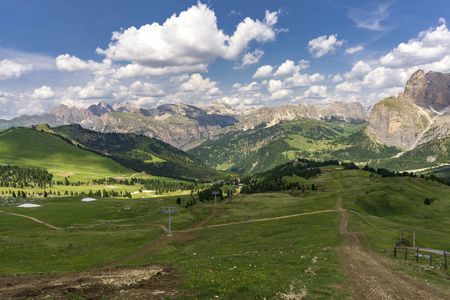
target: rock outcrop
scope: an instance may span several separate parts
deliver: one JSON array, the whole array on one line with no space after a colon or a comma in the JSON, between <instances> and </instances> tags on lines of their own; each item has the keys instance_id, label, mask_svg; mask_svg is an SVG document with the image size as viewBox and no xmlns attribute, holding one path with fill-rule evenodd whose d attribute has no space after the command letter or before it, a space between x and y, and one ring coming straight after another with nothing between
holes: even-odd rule
<instances>
[{"instance_id":1,"label":"rock outcrop","mask_svg":"<svg viewBox=\"0 0 450 300\"><path fill-rule=\"evenodd\" d=\"M448 136L449 129L448 112L450 105L450 73L446 74L434 72L430 72L426 74L421 70L414 73L407 82L404 92L392 97L383 100L373 106L369 119L369 124L366 130L367 134L377 141L388 145L400 147L405 150L410 150L423 143L435 138L443 138Z\"/></svg>"}]
</instances>

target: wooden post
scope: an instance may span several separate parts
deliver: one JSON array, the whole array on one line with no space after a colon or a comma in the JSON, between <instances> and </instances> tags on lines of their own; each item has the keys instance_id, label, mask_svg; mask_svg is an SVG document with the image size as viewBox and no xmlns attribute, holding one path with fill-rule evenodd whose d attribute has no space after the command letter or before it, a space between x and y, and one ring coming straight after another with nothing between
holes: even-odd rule
<instances>
[{"instance_id":1,"label":"wooden post","mask_svg":"<svg viewBox=\"0 0 450 300\"><path fill-rule=\"evenodd\" d=\"M430 267L432 267L432 252L430 252Z\"/></svg>"},{"instance_id":2,"label":"wooden post","mask_svg":"<svg viewBox=\"0 0 450 300\"><path fill-rule=\"evenodd\" d=\"M406 246L405 248L405 262L407 259L407 250L408 250Z\"/></svg>"},{"instance_id":3,"label":"wooden post","mask_svg":"<svg viewBox=\"0 0 450 300\"><path fill-rule=\"evenodd\" d=\"M446 271L447 269L447 256L445 250L444 252L445 266Z\"/></svg>"},{"instance_id":4,"label":"wooden post","mask_svg":"<svg viewBox=\"0 0 450 300\"><path fill-rule=\"evenodd\" d=\"M416 262L418 262L419 254L419 249L417 246L416 257Z\"/></svg>"},{"instance_id":5,"label":"wooden post","mask_svg":"<svg viewBox=\"0 0 450 300\"><path fill-rule=\"evenodd\" d=\"M396 245L394 245L394 257L396 257L397 249Z\"/></svg>"}]
</instances>

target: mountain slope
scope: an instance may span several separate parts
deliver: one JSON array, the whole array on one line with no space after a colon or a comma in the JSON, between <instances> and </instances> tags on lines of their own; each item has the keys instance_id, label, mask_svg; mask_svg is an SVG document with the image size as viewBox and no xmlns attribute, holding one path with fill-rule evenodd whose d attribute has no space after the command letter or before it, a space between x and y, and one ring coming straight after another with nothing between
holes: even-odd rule
<instances>
[{"instance_id":1,"label":"mountain slope","mask_svg":"<svg viewBox=\"0 0 450 300\"><path fill-rule=\"evenodd\" d=\"M426 168L438 166L442 164L450 164L450 137L443 139L435 139L420 145L411 150L404 153L401 156L392 158L384 161L377 164L377 166L387 168L393 170L410 170Z\"/></svg>"},{"instance_id":2,"label":"mountain slope","mask_svg":"<svg viewBox=\"0 0 450 300\"><path fill-rule=\"evenodd\" d=\"M289 160L295 158L285 154L286 151L295 150L303 150L308 151L308 149L318 147L313 143L318 140L323 145L328 141L357 131L361 129L363 125L356 125L349 123L339 122L335 123L306 118L300 118L290 121L285 121L271 127L261 124L257 127L246 131L231 131L222 135L216 140L211 139L207 140L200 145L187 152L197 157L211 166L224 169L228 168L234 171L245 172L253 172L262 171Z\"/></svg>"},{"instance_id":3,"label":"mountain slope","mask_svg":"<svg viewBox=\"0 0 450 300\"><path fill-rule=\"evenodd\" d=\"M75 147L56 136L39 131L22 128L17 128L0 131L0 157L1 163L21 166L45 168L56 175L64 177L70 175L74 179L82 177L114 176L119 171L123 174L132 174L134 172L128 168L122 166L108 157L101 156L91 152Z\"/></svg>"},{"instance_id":4,"label":"mountain slope","mask_svg":"<svg viewBox=\"0 0 450 300\"><path fill-rule=\"evenodd\" d=\"M54 128L52 129L62 136L82 145L87 148L111 155L116 161L137 171L144 171L150 174L155 175L176 178L198 178L205 179L218 174L218 172L210 168L196 158L180 150L161 141L141 135L118 133L102 133L82 128L80 125L68 125Z\"/></svg>"}]
</instances>

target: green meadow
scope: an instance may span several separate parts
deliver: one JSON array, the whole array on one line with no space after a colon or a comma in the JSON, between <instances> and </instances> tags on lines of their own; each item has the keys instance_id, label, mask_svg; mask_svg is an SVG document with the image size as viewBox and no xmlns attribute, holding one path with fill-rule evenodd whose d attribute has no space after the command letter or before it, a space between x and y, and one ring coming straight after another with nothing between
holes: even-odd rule
<instances>
[{"instance_id":1,"label":"green meadow","mask_svg":"<svg viewBox=\"0 0 450 300\"><path fill-rule=\"evenodd\" d=\"M150 264L171 265L179 271L181 280L178 287L199 299L211 299L217 296L223 299L267 299L288 297L308 299L322 298L345 299L349 297L345 275L337 252L343 241L339 228L342 213L334 211L292 216L297 214L334 209L337 204L357 211L374 226L404 229L405 244L412 243L412 231L416 232L416 245L450 251L450 187L421 178L407 177L384 178L361 170L341 170L336 166L322 167L322 174L308 180L295 176L282 178L287 182L298 182L306 187L314 183L318 190L309 189L235 196L215 208L214 202L200 202L187 208L176 203L176 196L170 197L131 199L102 199L92 202L82 202L80 197L51 198L39 200L37 208L20 208L16 206L1 206L0 210L13 212L33 217L64 229L54 230L22 217L0 214L0 247L4 253L0 257L0 274L42 273L65 273L103 266L116 260L119 266L136 266ZM401 258L393 259L393 242L400 239L401 231L373 228L355 214L349 212L349 231L357 234L365 248L385 259L397 270L444 287L448 282L448 272L442 269L443 259L437 257L435 269L426 268L427 261L417 264L412 259L405 264ZM168 216L160 211L163 206L176 206L179 212L172 215L173 238L164 236L165 232L155 224L168 225ZM211 217L201 228L194 226ZM432 198L431 205L424 204L425 198ZM153 245L150 251L137 252ZM156 247L156 242L162 240L167 241ZM183 201L191 195L181 195Z\"/></svg>"},{"instance_id":2,"label":"green meadow","mask_svg":"<svg viewBox=\"0 0 450 300\"><path fill-rule=\"evenodd\" d=\"M101 177L116 176L120 171L120 175L131 175L135 172L120 165L113 160L73 146L63 141L57 137L43 132L21 128L6 130L0 134L0 163L19 166L36 167L44 168L54 175L55 180L62 180L69 175L73 181L89 181Z\"/></svg>"}]
</instances>

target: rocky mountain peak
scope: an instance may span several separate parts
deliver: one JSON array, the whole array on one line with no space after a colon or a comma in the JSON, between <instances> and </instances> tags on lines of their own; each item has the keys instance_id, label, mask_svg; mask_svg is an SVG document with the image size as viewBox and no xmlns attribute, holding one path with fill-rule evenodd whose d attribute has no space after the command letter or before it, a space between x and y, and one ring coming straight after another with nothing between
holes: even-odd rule
<instances>
[{"instance_id":1,"label":"rocky mountain peak","mask_svg":"<svg viewBox=\"0 0 450 300\"><path fill-rule=\"evenodd\" d=\"M225 103L219 102L215 102L203 107L203 108L207 114L229 115L239 116L243 116L248 114L249 112L250 114L250 110L243 110L237 109Z\"/></svg>"},{"instance_id":2,"label":"rocky mountain peak","mask_svg":"<svg viewBox=\"0 0 450 300\"><path fill-rule=\"evenodd\" d=\"M423 70L418 70L411 76L406 85L404 93L400 94L399 98L403 100L410 101L424 108L430 108L439 111L444 109L450 105L450 73L444 74L446 73L435 72L431 71L425 74Z\"/></svg>"},{"instance_id":3,"label":"rocky mountain peak","mask_svg":"<svg viewBox=\"0 0 450 300\"><path fill-rule=\"evenodd\" d=\"M412 74L407 83L405 87L404 93L399 95L399 97L409 100L425 108L425 90L427 85L425 75L423 70L418 70Z\"/></svg>"},{"instance_id":4,"label":"rocky mountain peak","mask_svg":"<svg viewBox=\"0 0 450 300\"><path fill-rule=\"evenodd\" d=\"M120 102L118 102L113 105L113 110L116 111L133 113L140 110L140 109L144 109L142 107L135 105L133 105L127 102L124 104Z\"/></svg>"},{"instance_id":5,"label":"rocky mountain peak","mask_svg":"<svg viewBox=\"0 0 450 300\"><path fill-rule=\"evenodd\" d=\"M96 105L94 104L89 107L88 110L94 114L96 116L101 116L112 111L113 111L113 107L112 107L107 103L104 101L102 101Z\"/></svg>"},{"instance_id":6,"label":"rocky mountain peak","mask_svg":"<svg viewBox=\"0 0 450 300\"><path fill-rule=\"evenodd\" d=\"M347 103L340 101L336 101L324 107L319 108L319 111L323 119L328 120L333 120L333 119L342 121L351 122L364 122L368 117L368 111L358 102L351 102Z\"/></svg>"},{"instance_id":7,"label":"rocky mountain peak","mask_svg":"<svg viewBox=\"0 0 450 300\"><path fill-rule=\"evenodd\" d=\"M449 128L449 122L444 120L444 113L450 109L450 73L446 74L435 72L429 72L426 74L421 69L412 74L405 87L404 92L398 95L384 99L375 105L372 110L369 119L369 125L366 130L368 134L381 143L399 147L405 150L409 150L424 142L434 138L440 138L448 136ZM440 127L435 125L440 123Z\"/></svg>"}]
</instances>

